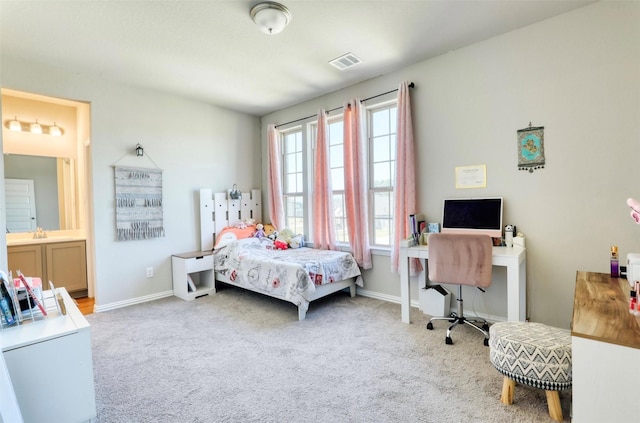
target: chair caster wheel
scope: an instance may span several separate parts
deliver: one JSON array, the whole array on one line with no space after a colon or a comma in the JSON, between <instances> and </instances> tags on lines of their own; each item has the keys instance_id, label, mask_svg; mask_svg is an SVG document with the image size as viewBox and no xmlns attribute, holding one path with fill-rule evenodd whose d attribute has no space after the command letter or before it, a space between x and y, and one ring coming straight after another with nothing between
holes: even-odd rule
<instances>
[{"instance_id":1,"label":"chair caster wheel","mask_svg":"<svg viewBox=\"0 0 640 423\"><path fill-rule=\"evenodd\" d=\"M433 330L433 324L430 322L429 322L426 327L429 330Z\"/></svg>"},{"instance_id":2,"label":"chair caster wheel","mask_svg":"<svg viewBox=\"0 0 640 423\"><path fill-rule=\"evenodd\" d=\"M450 337L446 337L446 340L445 341L447 345L452 345L453 343L452 338Z\"/></svg>"},{"instance_id":3,"label":"chair caster wheel","mask_svg":"<svg viewBox=\"0 0 640 423\"><path fill-rule=\"evenodd\" d=\"M483 323L482 329L487 332L489 331L489 326L486 322L484 325Z\"/></svg>"},{"instance_id":4,"label":"chair caster wheel","mask_svg":"<svg viewBox=\"0 0 640 423\"><path fill-rule=\"evenodd\" d=\"M489 346L489 339L485 338L484 341L484 346Z\"/></svg>"}]
</instances>

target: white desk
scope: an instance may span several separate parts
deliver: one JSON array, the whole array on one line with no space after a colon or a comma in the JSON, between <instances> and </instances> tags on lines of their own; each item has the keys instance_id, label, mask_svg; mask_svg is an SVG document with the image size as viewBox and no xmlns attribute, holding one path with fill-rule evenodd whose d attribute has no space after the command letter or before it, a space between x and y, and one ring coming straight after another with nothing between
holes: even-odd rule
<instances>
[{"instance_id":1,"label":"white desk","mask_svg":"<svg viewBox=\"0 0 640 423\"><path fill-rule=\"evenodd\" d=\"M507 268L507 296L508 306L507 310L508 314L507 321L526 321L526 249L521 247L513 246L515 247L493 247L492 262L493 266L503 266ZM401 312L402 322L406 323L410 323L410 307L411 303L410 292L409 258L418 258L422 260L428 260L428 246L415 246L413 247L401 247L399 258L401 290Z\"/></svg>"}]
</instances>

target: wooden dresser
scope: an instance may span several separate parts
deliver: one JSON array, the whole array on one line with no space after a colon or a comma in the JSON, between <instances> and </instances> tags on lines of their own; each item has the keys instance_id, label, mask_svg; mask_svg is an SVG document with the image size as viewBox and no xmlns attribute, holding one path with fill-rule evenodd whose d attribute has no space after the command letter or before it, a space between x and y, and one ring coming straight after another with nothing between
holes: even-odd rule
<instances>
[{"instance_id":1,"label":"wooden dresser","mask_svg":"<svg viewBox=\"0 0 640 423\"><path fill-rule=\"evenodd\" d=\"M607 274L578 271L576 277L572 324L573 399L572 412L574 422L623 422L640 421L637 399L640 391L640 317L629 313L630 285L626 279L614 278Z\"/></svg>"}]
</instances>

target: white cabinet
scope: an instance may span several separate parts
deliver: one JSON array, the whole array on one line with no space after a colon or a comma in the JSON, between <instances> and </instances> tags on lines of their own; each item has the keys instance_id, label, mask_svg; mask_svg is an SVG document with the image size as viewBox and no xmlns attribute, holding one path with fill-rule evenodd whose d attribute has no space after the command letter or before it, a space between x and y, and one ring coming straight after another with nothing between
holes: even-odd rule
<instances>
[{"instance_id":1,"label":"white cabinet","mask_svg":"<svg viewBox=\"0 0 640 423\"><path fill-rule=\"evenodd\" d=\"M21 325L3 329L0 333L0 348L9 371L14 391L25 423L56 422L86 422L96 417L96 406L90 333L90 326L64 288L58 288L66 307L67 315L59 315L51 291L44 291L45 303L47 310L47 317L34 321L25 320Z\"/></svg>"},{"instance_id":2,"label":"white cabinet","mask_svg":"<svg viewBox=\"0 0 640 423\"><path fill-rule=\"evenodd\" d=\"M172 256L173 287L174 295L184 300L189 301L201 296L211 293L215 293L215 281L213 267L213 256L211 251L200 251L194 252L176 254Z\"/></svg>"}]
</instances>

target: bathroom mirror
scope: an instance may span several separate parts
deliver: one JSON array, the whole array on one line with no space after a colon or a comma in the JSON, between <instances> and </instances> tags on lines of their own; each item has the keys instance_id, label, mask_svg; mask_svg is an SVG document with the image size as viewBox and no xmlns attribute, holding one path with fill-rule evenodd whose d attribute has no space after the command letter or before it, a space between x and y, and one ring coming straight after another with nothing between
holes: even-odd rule
<instances>
[{"instance_id":1,"label":"bathroom mirror","mask_svg":"<svg viewBox=\"0 0 640 423\"><path fill-rule=\"evenodd\" d=\"M76 169L74 160L70 158L21 155L16 154L4 154L5 187L16 187L12 189L7 188L5 194L5 203L7 210L7 231L12 233L19 232L32 232L35 228L29 228L29 213L23 210L32 200L35 207L35 219L32 224L42 228L46 231L79 229L78 214ZM33 186L32 194L28 193L28 186Z\"/></svg>"}]
</instances>

